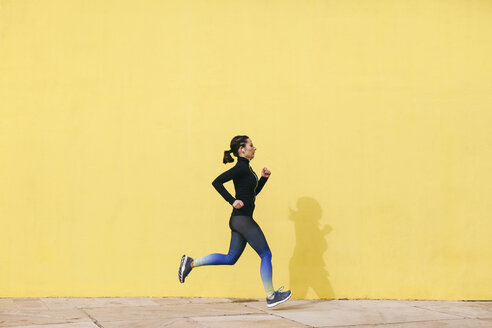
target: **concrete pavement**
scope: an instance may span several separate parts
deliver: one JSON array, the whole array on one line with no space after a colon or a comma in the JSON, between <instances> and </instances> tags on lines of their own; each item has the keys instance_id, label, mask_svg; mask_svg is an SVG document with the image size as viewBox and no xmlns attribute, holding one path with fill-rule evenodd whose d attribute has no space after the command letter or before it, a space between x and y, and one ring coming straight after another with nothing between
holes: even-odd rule
<instances>
[{"instance_id":1,"label":"concrete pavement","mask_svg":"<svg viewBox=\"0 0 492 328\"><path fill-rule=\"evenodd\" d=\"M0 298L0 327L33 328L211 328L247 327L256 328L340 327L429 328L442 327L451 328L492 327L492 302L425 301L383 300L290 300L272 309L267 308L264 299L194 298L165 298L143 297L141 298L30 298L24 299Z\"/></svg>"}]
</instances>

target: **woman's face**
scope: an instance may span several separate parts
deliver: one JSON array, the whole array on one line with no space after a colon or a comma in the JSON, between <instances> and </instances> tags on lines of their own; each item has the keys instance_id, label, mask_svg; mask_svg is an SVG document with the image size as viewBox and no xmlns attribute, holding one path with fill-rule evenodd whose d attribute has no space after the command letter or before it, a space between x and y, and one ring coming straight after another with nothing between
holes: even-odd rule
<instances>
[{"instance_id":1,"label":"woman's face","mask_svg":"<svg viewBox=\"0 0 492 328\"><path fill-rule=\"evenodd\" d=\"M256 149L253 145L252 141L248 138L244 147L240 147L240 149L239 151L241 156L245 157L250 160L253 158L255 153Z\"/></svg>"}]
</instances>

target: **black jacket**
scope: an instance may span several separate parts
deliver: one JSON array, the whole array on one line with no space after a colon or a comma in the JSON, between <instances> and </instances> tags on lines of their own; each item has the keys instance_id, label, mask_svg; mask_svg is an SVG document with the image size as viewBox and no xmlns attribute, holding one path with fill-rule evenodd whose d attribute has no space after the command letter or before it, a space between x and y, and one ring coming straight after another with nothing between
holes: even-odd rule
<instances>
[{"instance_id":1,"label":"black jacket","mask_svg":"<svg viewBox=\"0 0 492 328\"><path fill-rule=\"evenodd\" d=\"M228 203L233 204L236 199L240 200L244 203L243 207L239 209L233 208L232 215L247 215L252 216L255 206L255 200L256 196L262 189L268 178L262 177L258 180L257 176L250 166L250 160L244 157L238 157L236 165L218 176L212 183L214 187ZM227 191L223 184L232 179L233 181L236 193L235 198Z\"/></svg>"}]
</instances>

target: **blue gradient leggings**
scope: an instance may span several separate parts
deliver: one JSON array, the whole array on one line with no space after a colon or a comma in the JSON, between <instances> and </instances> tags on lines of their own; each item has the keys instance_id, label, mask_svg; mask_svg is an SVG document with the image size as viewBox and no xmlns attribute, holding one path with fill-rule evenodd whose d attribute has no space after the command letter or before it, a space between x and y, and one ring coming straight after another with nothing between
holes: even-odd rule
<instances>
[{"instance_id":1,"label":"blue gradient leggings","mask_svg":"<svg viewBox=\"0 0 492 328\"><path fill-rule=\"evenodd\" d=\"M234 265L243 252L247 242L257 252L261 259L260 274L267 296L272 295L274 292L272 281L272 266L271 262L272 254L264 235L261 229L251 216L237 215L232 215L230 219L229 224L231 231L231 237L230 246L228 254L223 254L215 253L194 259L194 267L209 265Z\"/></svg>"}]
</instances>

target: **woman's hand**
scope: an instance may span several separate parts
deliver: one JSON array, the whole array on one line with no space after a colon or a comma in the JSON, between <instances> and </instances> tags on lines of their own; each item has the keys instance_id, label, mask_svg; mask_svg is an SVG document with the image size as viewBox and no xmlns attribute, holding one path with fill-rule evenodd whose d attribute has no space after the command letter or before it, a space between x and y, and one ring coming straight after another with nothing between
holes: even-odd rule
<instances>
[{"instance_id":1,"label":"woman's hand","mask_svg":"<svg viewBox=\"0 0 492 328\"><path fill-rule=\"evenodd\" d=\"M244 203L240 200L235 200L232 206L237 209L239 209L243 207L244 205Z\"/></svg>"},{"instance_id":2,"label":"woman's hand","mask_svg":"<svg viewBox=\"0 0 492 328\"><path fill-rule=\"evenodd\" d=\"M263 177L268 178L270 176L271 172L265 167L264 167L261 174L262 174Z\"/></svg>"}]
</instances>

